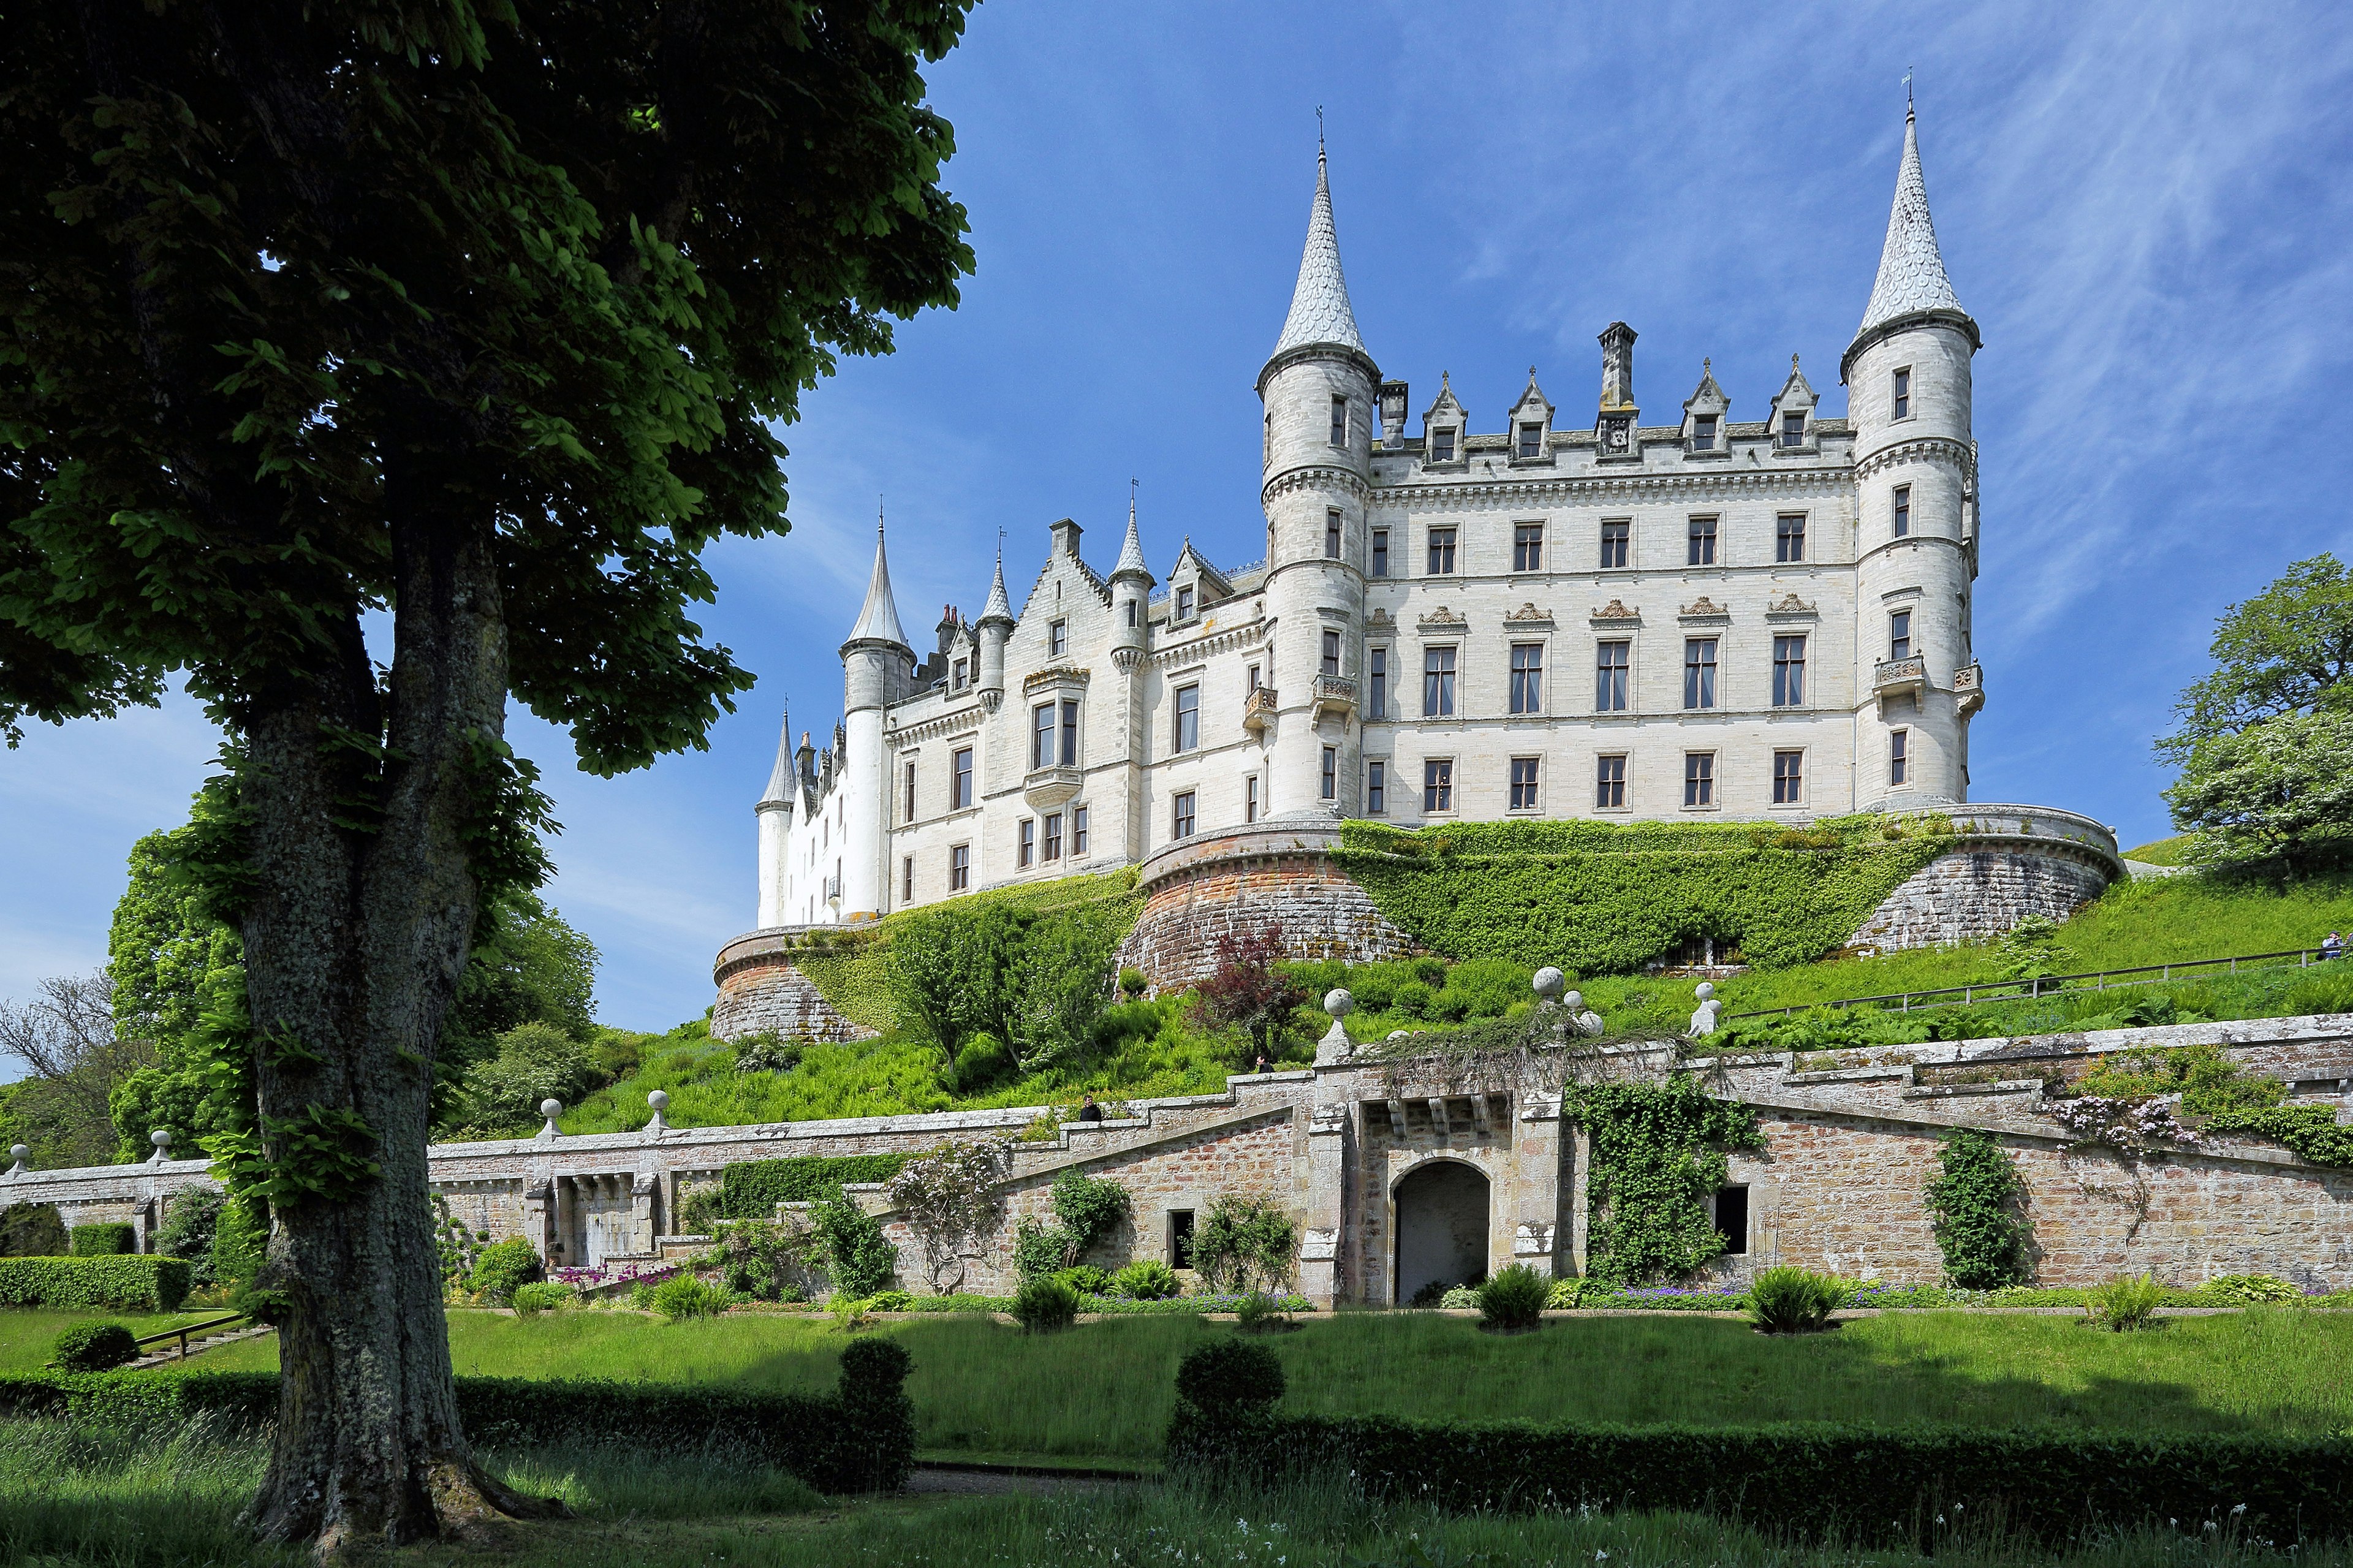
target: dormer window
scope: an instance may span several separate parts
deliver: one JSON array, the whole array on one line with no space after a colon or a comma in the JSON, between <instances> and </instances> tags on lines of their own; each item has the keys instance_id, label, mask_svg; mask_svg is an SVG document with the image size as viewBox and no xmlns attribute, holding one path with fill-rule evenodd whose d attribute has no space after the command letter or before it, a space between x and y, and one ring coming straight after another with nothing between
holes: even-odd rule
<instances>
[{"instance_id":1,"label":"dormer window","mask_svg":"<svg viewBox=\"0 0 2353 1568\"><path fill-rule=\"evenodd\" d=\"M959 691L966 687L968 679L968 661L965 659L955 659L952 666L952 689Z\"/></svg>"},{"instance_id":2,"label":"dormer window","mask_svg":"<svg viewBox=\"0 0 2353 1568\"><path fill-rule=\"evenodd\" d=\"M1049 628L1049 657L1059 658L1067 654L1067 621L1059 619L1050 623Z\"/></svg>"},{"instance_id":3,"label":"dormer window","mask_svg":"<svg viewBox=\"0 0 2353 1568\"><path fill-rule=\"evenodd\" d=\"M1330 401L1330 421L1329 442L1335 447L1345 447L1348 437L1348 403L1345 396L1333 396Z\"/></svg>"},{"instance_id":4,"label":"dormer window","mask_svg":"<svg viewBox=\"0 0 2353 1568\"><path fill-rule=\"evenodd\" d=\"M1456 453L1456 432L1453 427L1448 426L1432 430L1430 439L1431 445L1430 460L1434 462L1449 462L1454 460Z\"/></svg>"},{"instance_id":5,"label":"dormer window","mask_svg":"<svg viewBox=\"0 0 2353 1568\"><path fill-rule=\"evenodd\" d=\"M1191 619L1194 612L1194 589L1190 584L1178 586L1176 590L1176 618L1180 622Z\"/></svg>"},{"instance_id":6,"label":"dormer window","mask_svg":"<svg viewBox=\"0 0 2353 1568\"><path fill-rule=\"evenodd\" d=\"M1534 422L1521 422L1517 427L1516 457L1525 459L1540 458L1543 451L1543 425Z\"/></svg>"},{"instance_id":7,"label":"dormer window","mask_svg":"<svg viewBox=\"0 0 2353 1568\"><path fill-rule=\"evenodd\" d=\"M1910 417L1910 390L1911 372L1909 367L1897 368L1893 374L1892 417L1899 420Z\"/></svg>"},{"instance_id":8,"label":"dormer window","mask_svg":"<svg viewBox=\"0 0 2353 1568\"><path fill-rule=\"evenodd\" d=\"M1803 411L1790 411L1783 414L1779 445L1784 448L1795 448L1802 447L1805 442L1807 414Z\"/></svg>"},{"instance_id":9,"label":"dormer window","mask_svg":"<svg viewBox=\"0 0 2353 1568\"><path fill-rule=\"evenodd\" d=\"M1694 416L1691 447L1693 451L1712 451L1716 448L1718 416L1714 415Z\"/></svg>"}]
</instances>

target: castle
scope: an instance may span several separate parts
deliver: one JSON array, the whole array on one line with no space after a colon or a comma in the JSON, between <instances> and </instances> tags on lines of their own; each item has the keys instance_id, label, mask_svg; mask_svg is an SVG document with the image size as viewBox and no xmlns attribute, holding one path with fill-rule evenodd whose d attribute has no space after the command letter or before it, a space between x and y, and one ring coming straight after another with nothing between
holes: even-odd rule
<instances>
[{"instance_id":1,"label":"castle","mask_svg":"<svg viewBox=\"0 0 2353 1568\"><path fill-rule=\"evenodd\" d=\"M1051 552L1016 615L1000 564L976 621L947 608L920 661L896 612L880 530L871 585L842 652L846 714L827 749L785 737L758 810L760 928L856 922L984 887L1125 866L1211 829L1349 816L1410 824L1528 816L1791 818L1966 801L1968 721L1984 699L1969 637L1978 528L1970 366L1980 335L1948 283L1931 220L1910 118L1879 272L1841 368L1851 415L1827 418L1797 361L1758 422L1741 421L1708 367L1672 423L1642 424L1634 389L1632 329L1616 321L1601 333L1601 394L1589 420L1559 415L1532 375L1495 432L1481 432L1446 380L1408 434L1409 385L1383 376L1360 332L1345 282L1324 154L1289 316L1261 373L1265 561L1222 571L1186 542L1162 580L1149 568L1134 513L1108 576L1082 560L1077 522L1053 523Z\"/></svg>"}]
</instances>

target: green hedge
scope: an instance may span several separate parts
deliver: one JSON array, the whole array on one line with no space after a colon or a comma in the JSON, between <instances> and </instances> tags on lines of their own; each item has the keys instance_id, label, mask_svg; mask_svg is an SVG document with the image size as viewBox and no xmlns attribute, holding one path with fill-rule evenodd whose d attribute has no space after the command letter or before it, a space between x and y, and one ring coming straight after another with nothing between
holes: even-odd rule
<instances>
[{"instance_id":1,"label":"green hedge","mask_svg":"<svg viewBox=\"0 0 2353 1568\"><path fill-rule=\"evenodd\" d=\"M136 1231L131 1224L124 1222L100 1222L74 1226L70 1232L69 1255L79 1258L104 1257L133 1254L136 1250Z\"/></svg>"},{"instance_id":2,"label":"green hedge","mask_svg":"<svg viewBox=\"0 0 2353 1568\"><path fill-rule=\"evenodd\" d=\"M1239 1407L1207 1414L1180 1401L1167 1446L1170 1465L1268 1480L1314 1469L1346 1473L1368 1493L1461 1510L1558 1509L1702 1511L1745 1520L1776 1532L1932 1551L1939 1541L1938 1515L2053 1543L2147 1522L2175 1524L2195 1540L2207 1521L2276 1544L2353 1536L2353 1438L2295 1440L2222 1435L2078 1436L1956 1428L1891 1430L1840 1426L1598 1428L1416 1423L1386 1418L1290 1418Z\"/></svg>"},{"instance_id":3,"label":"green hedge","mask_svg":"<svg viewBox=\"0 0 2353 1568\"><path fill-rule=\"evenodd\" d=\"M177 1310L191 1288L192 1268L185 1259L156 1256L118 1255L99 1257L0 1258L0 1307L96 1308L131 1311L168 1312Z\"/></svg>"},{"instance_id":4,"label":"green hedge","mask_svg":"<svg viewBox=\"0 0 2353 1568\"><path fill-rule=\"evenodd\" d=\"M822 1201L841 1198L843 1184L885 1182L897 1174L912 1156L893 1153L848 1156L810 1156L733 1163L723 1168L718 1202L723 1218L769 1220L777 1203Z\"/></svg>"},{"instance_id":5,"label":"green hedge","mask_svg":"<svg viewBox=\"0 0 2353 1568\"><path fill-rule=\"evenodd\" d=\"M1436 952L1556 965L1586 974L1631 972L1695 937L1731 941L1753 966L1779 967L1811 961L1843 945L1894 889L1957 842L1941 818L1917 823L1862 816L1825 820L1803 831L1734 823L1502 822L1410 830L1368 822L1344 823L1336 862L1389 919Z\"/></svg>"},{"instance_id":6,"label":"green hedge","mask_svg":"<svg viewBox=\"0 0 2353 1568\"><path fill-rule=\"evenodd\" d=\"M911 1358L895 1342L865 1338L845 1347L838 1388L823 1395L780 1394L690 1385L470 1377L456 1379L460 1418L470 1442L494 1447L575 1444L700 1451L715 1435L830 1493L897 1489L914 1466L913 1407L902 1390ZM280 1377L269 1373L115 1372L100 1373L28 1373L0 1374L0 1412L23 1415L64 1415L145 1430L169 1430L206 1411L251 1426L272 1420L279 1407Z\"/></svg>"}]
</instances>

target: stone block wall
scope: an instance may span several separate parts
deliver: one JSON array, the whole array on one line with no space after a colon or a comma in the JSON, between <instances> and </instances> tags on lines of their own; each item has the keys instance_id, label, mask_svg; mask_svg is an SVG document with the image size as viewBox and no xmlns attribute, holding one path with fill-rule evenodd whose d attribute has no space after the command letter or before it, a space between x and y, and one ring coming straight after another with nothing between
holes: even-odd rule
<instances>
[{"instance_id":1,"label":"stone block wall","mask_svg":"<svg viewBox=\"0 0 2353 1568\"><path fill-rule=\"evenodd\" d=\"M857 1024L837 1010L791 961L794 930L756 931L734 940L721 951L713 973L719 994L710 1026L713 1037L729 1041L764 1031L811 1040L842 1041L874 1037L877 1031Z\"/></svg>"},{"instance_id":2,"label":"stone block wall","mask_svg":"<svg viewBox=\"0 0 2353 1568\"><path fill-rule=\"evenodd\" d=\"M1326 852L1338 836L1329 823L1303 829L1275 824L1181 843L1147 860L1138 885L1146 892L1145 908L1118 953L1117 963L1142 969L1155 991L1192 985L1216 972L1219 939L1277 928L1293 958L1377 962L1422 951L1407 933L1381 914L1363 889L1331 864Z\"/></svg>"},{"instance_id":3,"label":"stone block wall","mask_svg":"<svg viewBox=\"0 0 2353 1568\"><path fill-rule=\"evenodd\" d=\"M1890 951L1981 942L2000 936L2031 915L2061 922L2102 893L2117 874L2113 858L2070 841L2007 839L1997 845L1970 841L1970 847L1945 854L1898 886L1860 927L1849 944L1852 950Z\"/></svg>"}]
</instances>

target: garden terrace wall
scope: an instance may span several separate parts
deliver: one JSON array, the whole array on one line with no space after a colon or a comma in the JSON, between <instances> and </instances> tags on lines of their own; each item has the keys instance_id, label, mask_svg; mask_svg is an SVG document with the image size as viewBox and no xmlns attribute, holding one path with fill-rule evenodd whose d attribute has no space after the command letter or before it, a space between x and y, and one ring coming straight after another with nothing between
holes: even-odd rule
<instances>
[{"instance_id":1,"label":"garden terrace wall","mask_svg":"<svg viewBox=\"0 0 2353 1568\"><path fill-rule=\"evenodd\" d=\"M756 931L731 941L719 952L712 973L718 994L710 1026L712 1037L728 1041L765 1031L813 1040L843 1041L874 1037L879 1031L853 1021L827 1000L813 981L792 960L806 944L812 931L839 932L842 928L787 927Z\"/></svg>"},{"instance_id":2,"label":"garden terrace wall","mask_svg":"<svg viewBox=\"0 0 2353 1568\"><path fill-rule=\"evenodd\" d=\"M2031 916L2063 922L2126 873L2111 830L2089 818L2044 807L1993 805L1954 807L1951 814L1961 835L1958 846L1908 879L1886 898L1857 931L1849 945L1854 951L1883 952L1985 941L2009 931Z\"/></svg>"}]
</instances>

